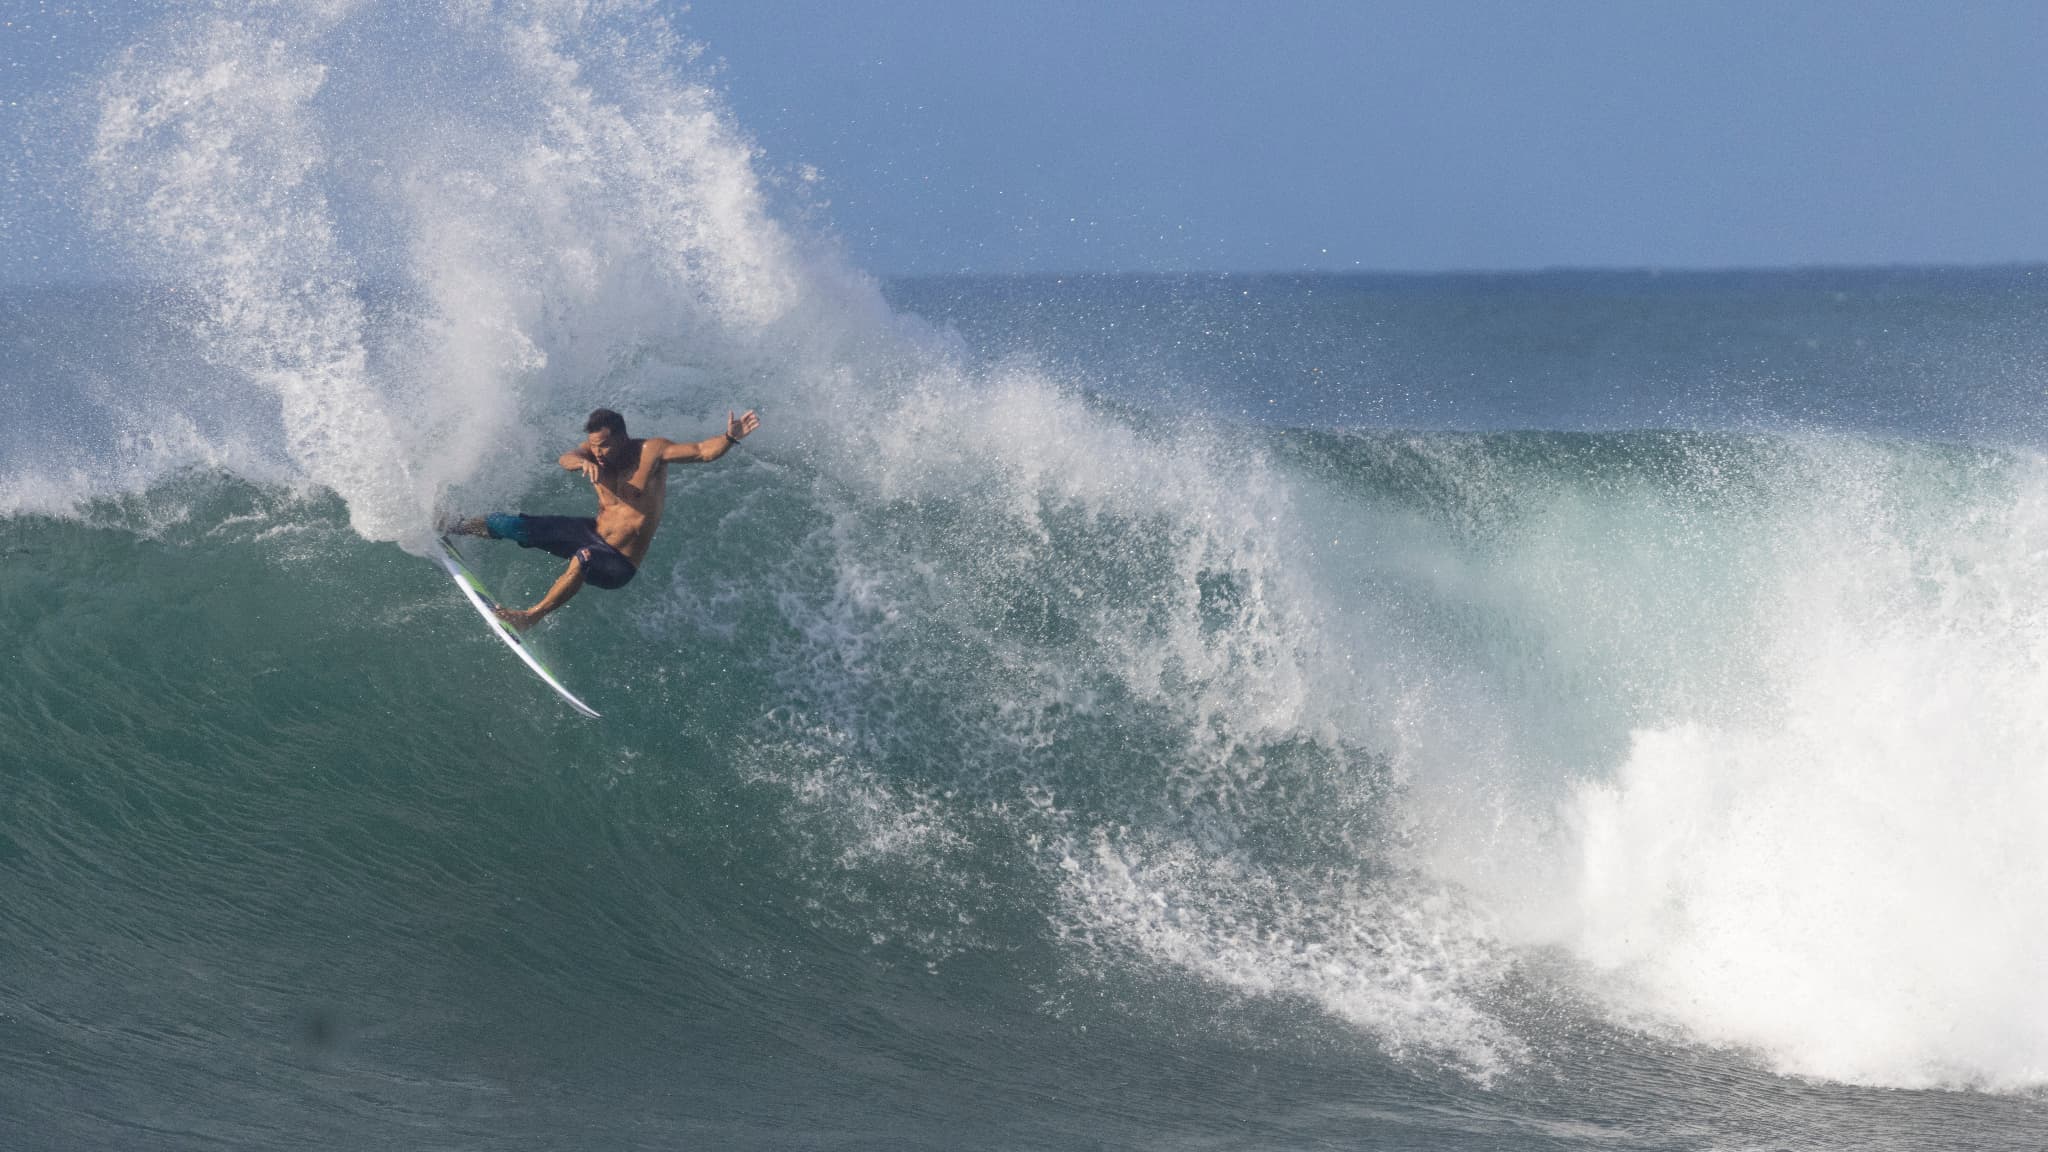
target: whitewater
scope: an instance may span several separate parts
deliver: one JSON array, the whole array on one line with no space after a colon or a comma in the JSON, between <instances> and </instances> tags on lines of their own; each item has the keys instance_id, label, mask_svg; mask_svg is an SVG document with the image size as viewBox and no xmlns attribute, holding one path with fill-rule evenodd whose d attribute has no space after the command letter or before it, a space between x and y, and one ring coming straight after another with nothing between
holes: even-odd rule
<instances>
[{"instance_id":1,"label":"whitewater","mask_svg":"<svg viewBox=\"0 0 2048 1152\"><path fill-rule=\"evenodd\" d=\"M99 67L37 160L123 261L112 282L0 288L0 1103L7 1147L990 1147L2037 1148L2048 1133L2048 480L2046 276L2032 269L1427 277L1131 276L873 279L843 254L817 172L760 151L723 102L703 51L649 3L185 5ZM535 633L557 672L606 717L573 716L502 652L426 557L440 510L586 513L590 495L551 463L598 405L624 411L634 432L698 439L753 406L764 428L721 462L673 471L668 522L632 586L582 595ZM537 597L555 570L507 546L478 560L507 598Z\"/></svg>"}]
</instances>

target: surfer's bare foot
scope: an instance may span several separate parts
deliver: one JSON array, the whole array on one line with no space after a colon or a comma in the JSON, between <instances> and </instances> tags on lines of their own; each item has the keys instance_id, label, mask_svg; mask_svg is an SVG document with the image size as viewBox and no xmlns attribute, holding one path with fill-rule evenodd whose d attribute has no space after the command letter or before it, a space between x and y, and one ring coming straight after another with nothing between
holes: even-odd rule
<instances>
[{"instance_id":1,"label":"surfer's bare foot","mask_svg":"<svg viewBox=\"0 0 2048 1152\"><path fill-rule=\"evenodd\" d=\"M522 633L538 622L539 617L530 611L498 607L494 609L494 614L514 630Z\"/></svg>"},{"instance_id":2,"label":"surfer's bare foot","mask_svg":"<svg viewBox=\"0 0 2048 1152\"><path fill-rule=\"evenodd\" d=\"M485 518L481 517L457 518L444 515L438 520L437 529L442 535L463 535L483 537L489 535Z\"/></svg>"}]
</instances>

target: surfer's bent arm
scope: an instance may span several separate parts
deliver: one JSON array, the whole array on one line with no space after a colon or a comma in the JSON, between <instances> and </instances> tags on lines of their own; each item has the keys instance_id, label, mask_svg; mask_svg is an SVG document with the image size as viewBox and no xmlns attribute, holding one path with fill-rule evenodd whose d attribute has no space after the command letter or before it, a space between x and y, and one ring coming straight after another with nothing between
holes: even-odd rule
<instances>
[{"instance_id":1,"label":"surfer's bent arm","mask_svg":"<svg viewBox=\"0 0 2048 1152\"><path fill-rule=\"evenodd\" d=\"M580 446L562 454L558 459L558 465L567 471L583 473L587 479L596 482L601 467L585 446Z\"/></svg>"},{"instance_id":2,"label":"surfer's bent arm","mask_svg":"<svg viewBox=\"0 0 2048 1152\"><path fill-rule=\"evenodd\" d=\"M754 411L750 410L738 417L728 414L727 431L698 442L680 442L662 441L658 458L664 462L709 461L718 459L740 440L758 428L760 420Z\"/></svg>"}]
</instances>

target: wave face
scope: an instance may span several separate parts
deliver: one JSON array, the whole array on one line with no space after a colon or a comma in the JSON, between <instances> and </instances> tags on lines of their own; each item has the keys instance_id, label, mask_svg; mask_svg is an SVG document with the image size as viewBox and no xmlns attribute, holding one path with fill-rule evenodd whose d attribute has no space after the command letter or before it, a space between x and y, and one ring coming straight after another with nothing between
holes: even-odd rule
<instances>
[{"instance_id":1,"label":"wave face","mask_svg":"<svg viewBox=\"0 0 2048 1152\"><path fill-rule=\"evenodd\" d=\"M84 173L106 230L134 260L131 288L9 293L2 335L26 365L0 463L0 629L17 647L1 674L0 1133L33 1144L499 1146L846 1143L1141 1146L1225 1138L1705 1147L1797 1138L1819 1146L1912 1147L1967 1120L1977 1147L2033 1147L2048 1064L2044 820L2047 474L2004 376L1909 428L1862 417L1937 388L1935 351L1874 382L1862 337L1905 315L1963 348L1987 332L2012 353L2028 296L2004 281L1695 281L1677 291L1608 280L1487 282L922 282L881 289L802 226L809 192L764 161L651 4L407 7L192 7L105 66ZM715 466L677 470L671 520L632 587L581 596L537 641L605 721L579 722L499 650L419 551L435 508L576 511L588 497L547 462L597 404L627 411L636 431L706 435L728 407L761 406L764 433ZM1856 352L1806 384L1731 373L1707 390L1660 371L1731 339L1764 356L1792 315ZM481 547L483 574L516 601L553 576L531 553ZM1490 367L1465 362L1477 314L1513 353ZM1549 395L1564 431L1448 431L1525 424Z\"/></svg>"}]
</instances>

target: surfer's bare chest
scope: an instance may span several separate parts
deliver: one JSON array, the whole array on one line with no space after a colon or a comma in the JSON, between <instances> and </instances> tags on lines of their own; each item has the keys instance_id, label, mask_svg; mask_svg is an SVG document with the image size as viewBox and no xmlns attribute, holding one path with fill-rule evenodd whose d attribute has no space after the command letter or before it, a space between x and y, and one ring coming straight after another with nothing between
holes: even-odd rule
<instances>
[{"instance_id":1,"label":"surfer's bare chest","mask_svg":"<svg viewBox=\"0 0 2048 1152\"><path fill-rule=\"evenodd\" d=\"M636 544L642 552L648 538L659 524L665 506L667 464L657 458L649 470L644 460L631 476L622 475L615 480L602 481L595 486L599 502L598 527L600 535L630 556L634 555ZM644 483L637 487L631 482L644 469L648 469ZM656 452L659 448L643 444L642 452Z\"/></svg>"}]
</instances>

